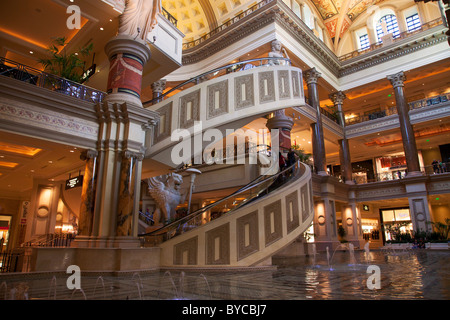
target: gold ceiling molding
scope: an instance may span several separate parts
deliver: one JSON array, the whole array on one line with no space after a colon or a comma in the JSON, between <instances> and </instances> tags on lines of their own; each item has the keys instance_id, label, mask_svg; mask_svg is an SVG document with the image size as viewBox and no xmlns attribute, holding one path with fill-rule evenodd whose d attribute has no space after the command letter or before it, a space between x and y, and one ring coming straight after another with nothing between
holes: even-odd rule
<instances>
[{"instance_id":1,"label":"gold ceiling molding","mask_svg":"<svg viewBox=\"0 0 450 320\"><path fill-rule=\"evenodd\" d=\"M209 26L209 30L213 30L218 27L218 23L213 9L209 0L198 0L203 10L207 20Z\"/></svg>"},{"instance_id":2,"label":"gold ceiling molding","mask_svg":"<svg viewBox=\"0 0 450 320\"><path fill-rule=\"evenodd\" d=\"M17 165L18 167L18 163L4 161L0 161L0 167L10 168L12 169L16 167Z\"/></svg>"},{"instance_id":3,"label":"gold ceiling molding","mask_svg":"<svg viewBox=\"0 0 450 320\"><path fill-rule=\"evenodd\" d=\"M31 147L20 145L13 144L2 142L0 142L0 151L17 154L27 156L34 156L41 151L42 151L42 149Z\"/></svg>"}]
</instances>

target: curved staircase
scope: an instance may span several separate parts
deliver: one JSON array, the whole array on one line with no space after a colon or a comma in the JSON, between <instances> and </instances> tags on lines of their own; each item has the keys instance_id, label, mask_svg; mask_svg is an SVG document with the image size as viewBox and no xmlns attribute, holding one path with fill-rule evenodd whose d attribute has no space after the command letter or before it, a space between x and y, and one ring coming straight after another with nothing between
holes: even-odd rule
<instances>
[{"instance_id":1,"label":"curved staircase","mask_svg":"<svg viewBox=\"0 0 450 320\"><path fill-rule=\"evenodd\" d=\"M275 175L258 180L228 196L185 217L149 234L142 235L148 243L160 248L160 267L165 268L175 267L192 268L227 268L261 266L271 262L270 257L290 244L309 227L313 219L312 182L310 168L305 164L298 162L289 168Z\"/></svg>"}]
</instances>

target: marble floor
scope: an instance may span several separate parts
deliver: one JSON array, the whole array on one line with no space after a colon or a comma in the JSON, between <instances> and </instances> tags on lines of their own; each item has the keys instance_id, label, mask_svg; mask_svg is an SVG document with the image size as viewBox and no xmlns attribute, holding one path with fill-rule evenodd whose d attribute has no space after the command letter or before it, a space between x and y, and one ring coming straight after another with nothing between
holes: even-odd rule
<instances>
[{"instance_id":1,"label":"marble floor","mask_svg":"<svg viewBox=\"0 0 450 320\"><path fill-rule=\"evenodd\" d=\"M53 274L28 274L16 275L0 274L0 300L40 300L164 300L179 299L202 300L364 300L382 300L417 299L450 300L450 252L419 249L410 251L392 252L374 251L370 252L368 261L363 251L355 251L355 262L349 266L350 258L348 251L337 251L329 264L325 253L317 254L314 264L314 257L282 258L273 259L273 263L278 268L270 270L223 272L204 272L158 271L117 276L105 275L81 274L81 288L69 290L67 286L68 275L63 273ZM367 273L369 265L379 267L380 289L370 290L366 281L373 273Z\"/></svg>"}]
</instances>

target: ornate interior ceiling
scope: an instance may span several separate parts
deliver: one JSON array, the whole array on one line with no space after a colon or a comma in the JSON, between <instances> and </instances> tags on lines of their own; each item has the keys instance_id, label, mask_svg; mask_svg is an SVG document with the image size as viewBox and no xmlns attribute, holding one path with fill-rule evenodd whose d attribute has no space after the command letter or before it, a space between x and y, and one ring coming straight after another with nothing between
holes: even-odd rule
<instances>
[{"instance_id":1,"label":"ornate interior ceiling","mask_svg":"<svg viewBox=\"0 0 450 320\"><path fill-rule=\"evenodd\" d=\"M252 0L162 0L162 6L172 15L178 20L178 29L182 31L185 35L184 42L188 42L197 39L233 17L259 2ZM314 6L326 26L330 36L333 40L341 38L355 20L370 7L388 1L386 0L311 0L306 2ZM290 3L290 0L285 0L284 3Z\"/></svg>"}]
</instances>

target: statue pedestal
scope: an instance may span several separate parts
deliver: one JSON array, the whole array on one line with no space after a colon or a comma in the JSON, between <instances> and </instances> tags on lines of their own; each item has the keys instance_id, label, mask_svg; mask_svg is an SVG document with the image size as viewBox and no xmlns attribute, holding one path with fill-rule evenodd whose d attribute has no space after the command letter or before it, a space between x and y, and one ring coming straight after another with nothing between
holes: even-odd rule
<instances>
[{"instance_id":1,"label":"statue pedestal","mask_svg":"<svg viewBox=\"0 0 450 320\"><path fill-rule=\"evenodd\" d=\"M118 35L108 41L105 47L105 51L109 58L110 62L110 70L108 79L107 90L108 95L105 97L105 101L121 103L125 102L129 104L142 107L142 103L140 99L143 72L144 66L150 59L151 55L150 48L145 41L139 38L135 38L127 35Z\"/></svg>"}]
</instances>

